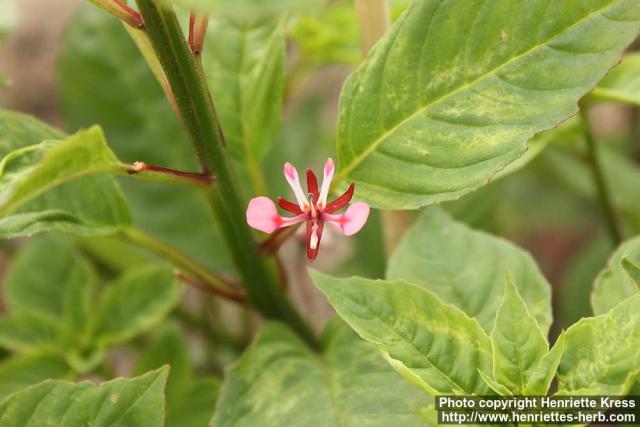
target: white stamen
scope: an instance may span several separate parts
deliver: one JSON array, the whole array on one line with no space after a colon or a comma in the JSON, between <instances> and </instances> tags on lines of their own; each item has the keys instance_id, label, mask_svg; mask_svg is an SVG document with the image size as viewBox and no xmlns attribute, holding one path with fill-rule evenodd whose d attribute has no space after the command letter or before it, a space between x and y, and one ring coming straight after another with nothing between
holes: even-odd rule
<instances>
[{"instance_id":1,"label":"white stamen","mask_svg":"<svg viewBox=\"0 0 640 427\"><path fill-rule=\"evenodd\" d=\"M312 227L312 230L309 245L312 250L316 250L318 246L319 238L317 231L318 233L318 226L315 222Z\"/></svg>"},{"instance_id":2,"label":"white stamen","mask_svg":"<svg viewBox=\"0 0 640 427\"><path fill-rule=\"evenodd\" d=\"M330 158L328 158L324 166L324 174L318 203L319 207L324 208L327 203L327 199L330 186L334 174L335 166L334 161Z\"/></svg>"},{"instance_id":3,"label":"white stamen","mask_svg":"<svg viewBox=\"0 0 640 427\"><path fill-rule=\"evenodd\" d=\"M302 189L299 179L298 173L295 167L291 164L287 162L284 166L284 174L287 181L291 187L301 210L305 210L309 205L306 199L305 193Z\"/></svg>"}]
</instances>

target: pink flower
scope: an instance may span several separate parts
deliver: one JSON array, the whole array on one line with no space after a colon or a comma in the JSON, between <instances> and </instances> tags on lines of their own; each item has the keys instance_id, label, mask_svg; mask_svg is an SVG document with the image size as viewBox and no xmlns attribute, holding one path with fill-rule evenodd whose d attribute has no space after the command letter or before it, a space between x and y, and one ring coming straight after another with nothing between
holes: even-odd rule
<instances>
[{"instance_id":1,"label":"pink flower","mask_svg":"<svg viewBox=\"0 0 640 427\"><path fill-rule=\"evenodd\" d=\"M263 197L257 197L252 199L249 204L246 215L248 224L253 228L267 233L271 233L278 229L306 221L306 236L307 256L311 261L316 258L319 248L325 222L332 224L340 230L344 235L349 236L356 234L366 223L370 210L368 205L363 202L352 203L343 214L335 214L350 202L354 192L354 183L351 184L346 192L332 202L327 203L328 192L335 168L334 161L330 158L325 162L322 186L319 192L317 178L311 169L307 169L307 195L302 189L296 168L288 162L284 166L284 175L293 190L297 204L279 197L278 204L281 208L295 215L291 217L280 216L275 205L270 199Z\"/></svg>"}]
</instances>

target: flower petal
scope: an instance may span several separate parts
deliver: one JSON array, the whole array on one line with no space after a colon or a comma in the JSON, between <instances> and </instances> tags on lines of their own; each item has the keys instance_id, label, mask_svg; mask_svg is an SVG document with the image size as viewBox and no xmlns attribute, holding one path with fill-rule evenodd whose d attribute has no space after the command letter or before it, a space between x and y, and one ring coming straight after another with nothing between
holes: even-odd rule
<instances>
[{"instance_id":1,"label":"flower petal","mask_svg":"<svg viewBox=\"0 0 640 427\"><path fill-rule=\"evenodd\" d=\"M247 209L246 215L247 223L253 228L267 233L271 233L277 229L295 224L304 221L308 215L304 213L295 217L283 217L278 214L276 206L271 200L262 196L251 199Z\"/></svg>"},{"instance_id":2,"label":"flower petal","mask_svg":"<svg viewBox=\"0 0 640 427\"><path fill-rule=\"evenodd\" d=\"M319 200L319 204L322 208L327 205L327 199L330 186L334 174L335 168L334 162L332 158L328 158L324 166L322 187L321 188Z\"/></svg>"},{"instance_id":3,"label":"flower petal","mask_svg":"<svg viewBox=\"0 0 640 427\"><path fill-rule=\"evenodd\" d=\"M284 166L284 174L287 181L291 187L297 200L301 210L304 210L308 203L306 199L306 196L301 186L297 170L293 165L287 162Z\"/></svg>"},{"instance_id":4,"label":"flower petal","mask_svg":"<svg viewBox=\"0 0 640 427\"><path fill-rule=\"evenodd\" d=\"M336 199L328 204L324 210L327 213L331 214L339 210L345 206L349 203L353 196L355 186L352 182L346 192Z\"/></svg>"},{"instance_id":5,"label":"flower petal","mask_svg":"<svg viewBox=\"0 0 640 427\"><path fill-rule=\"evenodd\" d=\"M370 212L369 206L363 202L358 202L349 206L345 213L337 215L323 214L324 219L329 222L340 228L344 235L349 236L356 234L363 227L367 220Z\"/></svg>"},{"instance_id":6,"label":"flower petal","mask_svg":"<svg viewBox=\"0 0 640 427\"><path fill-rule=\"evenodd\" d=\"M298 205L287 200L281 197L277 197L278 204L282 209L292 213L296 215L299 215L303 213L300 209Z\"/></svg>"},{"instance_id":7,"label":"flower petal","mask_svg":"<svg viewBox=\"0 0 640 427\"><path fill-rule=\"evenodd\" d=\"M307 175L307 188L309 193L313 195L313 200L312 202L314 205L317 204L319 197L317 177L311 169L307 169L306 173Z\"/></svg>"}]
</instances>

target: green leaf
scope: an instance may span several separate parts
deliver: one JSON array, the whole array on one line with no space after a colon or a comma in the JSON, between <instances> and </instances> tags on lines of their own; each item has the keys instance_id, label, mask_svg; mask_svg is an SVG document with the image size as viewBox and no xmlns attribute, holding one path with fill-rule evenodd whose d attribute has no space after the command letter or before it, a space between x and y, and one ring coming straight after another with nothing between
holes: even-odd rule
<instances>
[{"instance_id":1,"label":"green leaf","mask_svg":"<svg viewBox=\"0 0 640 427\"><path fill-rule=\"evenodd\" d=\"M402 281L377 281L360 278L337 279L312 271L311 275L316 285L327 297L340 316L362 337L378 346L394 369L431 394L489 394L490 390L478 375L478 370L490 371L492 363L492 355L490 339L477 322L456 307L443 303L436 294L425 289Z\"/></svg>"},{"instance_id":2,"label":"green leaf","mask_svg":"<svg viewBox=\"0 0 640 427\"><path fill-rule=\"evenodd\" d=\"M20 251L10 266L5 279L4 296L10 315L29 315L43 318L55 324L69 329L70 334L76 333L84 328L89 314L89 304L96 282L95 274L91 266L75 249L71 242L59 237L47 237L35 240Z\"/></svg>"},{"instance_id":3,"label":"green leaf","mask_svg":"<svg viewBox=\"0 0 640 427\"><path fill-rule=\"evenodd\" d=\"M591 95L598 100L613 101L636 105L640 105L640 53L631 53L623 57L621 64L612 69L609 73L598 85L592 92Z\"/></svg>"},{"instance_id":4,"label":"green leaf","mask_svg":"<svg viewBox=\"0 0 640 427\"><path fill-rule=\"evenodd\" d=\"M482 370L478 370L478 372L483 381L496 393L502 396L511 396L512 392L506 387L500 383L499 383L486 373Z\"/></svg>"},{"instance_id":5,"label":"green leaf","mask_svg":"<svg viewBox=\"0 0 640 427\"><path fill-rule=\"evenodd\" d=\"M626 257L622 259L622 266L635 286L638 291L640 291L640 267L636 264L629 260L630 259Z\"/></svg>"},{"instance_id":6,"label":"green leaf","mask_svg":"<svg viewBox=\"0 0 640 427\"><path fill-rule=\"evenodd\" d=\"M127 163L140 161L187 171L197 171L195 156L186 135L155 77L120 22L92 5L86 3L80 5L65 33L58 65L58 77L61 105L66 121L71 129L85 128L96 123L101 125L111 146L118 158ZM135 227L173 246L219 272L234 273L234 268L206 201L197 189L181 188L179 192L174 185L128 179L121 182L130 205Z\"/></svg>"},{"instance_id":7,"label":"green leaf","mask_svg":"<svg viewBox=\"0 0 640 427\"><path fill-rule=\"evenodd\" d=\"M128 209L122 193L113 178L108 176L85 176L89 173L96 173L99 160L112 161L99 140L86 141L88 135L95 135L95 130L56 143L52 140L63 140L65 136L30 117L14 113L0 112L0 195L0 238L11 238L48 231L60 231L83 235L111 234L130 221Z\"/></svg>"},{"instance_id":8,"label":"green leaf","mask_svg":"<svg viewBox=\"0 0 640 427\"><path fill-rule=\"evenodd\" d=\"M537 396L546 395L551 385L566 347L566 342L565 333L562 332L554 345L548 353L541 359L536 367L532 371L525 388L523 394Z\"/></svg>"},{"instance_id":9,"label":"green leaf","mask_svg":"<svg viewBox=\"0 0 640 427\"><path fill-rule=\"evenodd\" d=\"M521 297L516 286L509 276L507 277L504 294L496 316L495 326L491 334L491 341L493 353L493 376L499 383L504 385L516 394L521 394L525 389L533 372L548 351L548 344L546 338L535 319L529 312L525 303Z\"/></svg>"},{"instance_id":10,"label":"green leaf","mask_svg":"<svg viewBox=\"0 0 640 427\"><path fill-rule=\"evenodd\" d=\"M444 302L453 304L477 320L488 333L492 330L503 290L504 276L507 271L515 282L528 310L536 319L545 335L552 321L550 298L550 286L529 254L506 241L482 232L472 230L465 225L452 220L441 210L432 208L425 211L407 233L390 260L386 276L388 280L402 279L422 286L436 293Z\"/></svg>"},{"instance_id":11,"label":"green leaf","mask_svg":"<svg viewBox=\"0 0 640 427\"><path fill-rule=\"evenodd\" d=\"M591 303L595 314L602 314L607 312L621 302L639 292L638 288L634 284L631 278L625 270L622 264L623 258L628 258L629 261L640 262L640 237L635 237L619 246L609 259L607 266L596 278L591 296Z\"/></svg>"},{"instance_id":12,"label":"green leaf","mask_svg":"<svg viewBox=\"0 0 640 427\"><path fill-rule=\"evenodd\" d=\"M70 369L64 359L60 355L39 353L14 356L3 360L0 364L0 400L9 394L26 387L48 379L57 379L67 377L70 373Z\"/></svg>"},{"instance_id":13,"label":"green leaf","mask_svg":"<svg viewBox=\"0 0 640 427\"><path fill-rule=\"evenodd\" d=\"M175 281L173 273L170 268L151 266L145 266L125 273L122 277L108 287L102 296L92 320L92 336L103 345L109 345L124 342L149 329L161 321L176 305L180 296L180 288Z\"/></svg>"},{"instance_id":14,"label":"green leaf","mask_svg":"<svg viewBox=\"0 0 640 427\"><path fill-rule=\"evenodd\" d=\"M203 376L195 378L190 358L189 349L182 332L177 324L171 323L159 333L147 347L136 365L135 372L143 372L169 364L171 368L166 387L166 427L200 427L206 425L213 415L220 385L216 378Z\"/></svg>"},{"instance_id":15,"label":"green leaf","mask_svg":"<svg viewBox=\"0 0 640 427\"><path fill-rule=\"evenodd\" d=\"M499 171L524 153L527 141L536 133L551 128L575 113L577 100L590 90L617 61L625 48L637 37L640 12L634 0L600 0L575 4L542 0L455 2L440 0L421 0L413 2L392 28L376 46L367 60L347 81L341 96L338 148L341 170L338 178L355 180L359 196L375 207L398 209L415 208L457 198L484 185Z\"/></svg>"},{"instance_id":16,"label":"green leaf","mask_svg":"<svg viewBox=\"0 0 640 427\"><path fill-rule=\"evenodd\" d=\"M640 295L634 295L617 305L605 314L580 320L566 331L566 347L558 371L558 393L576 395L626 395L640 373Z\"/></svg>"},{"instance_id":17,"label":"green leaf","mask_svg":"<svg viewBox=\"0 0 640 427\"><path fill-rule=\"evenodd\" d=\"M61 381L46 381L12 394L0 402L0 427L9 427L33 425L41 426L48 425L54 420L55 425L70 427L96 426L159 427L163 426L164 410L163 389L169 369L165 368L133 379L116 379L97 386L87 381L75 384Z\"/></svg>"},{"instance_id":18,"label":"green leaf","mask_svg":"<svg viewBox=\"0 0 640 427\"><path fill-rule=\"evenodd\" d=\"M233 19L218 18L210 21L203 56L203 66L209 82L219 116L231 154L246 165L250 172L259 173L259 169L250 170L257 167L277 135L280 126L284 86L285 52L284 25L283 21L263 21L245 22Z\"/></svg>"},{"instance_id":19,"label":"green leaf","mask_svg":"<svg viewBox=\"0 0 640 427\"><path fill-rule=\"evenodd\" d=\"M349 426L386 426L390 425L413 426L423 425L415 412L426 400L420 390L393 372L380 356L375 347L361 340L342 322L333 320L328 325L321 338L321 353L316 353L310 349L292 332L283 325L271 322L265 326L249 349L226 375L212 425L218 427L233 425L239 427L270 427L293 426L300 427Z\"/></svg>"},{"instance_id":20,"label":"green leaf","mask_svg":"<svg viewBox=\"0 0 640 427\"><path fill-rule=\"evenodd\" d=\"M20 206L42 194L66 182L86 176L116 172L122 169L122 165L107 146L102 131L96 126L88 130L80 132L62 141L45 141L34 146L28 146L9 153L5 156L0 164L0 213L5 215L15 210ZM128 213L124 212L121 219L123 223L128 223Z\"/></svg>"},{"instance_id":21,"label":"green leaf","mask_svg":"<svg viewBox=\"0 0 640 427\"><path fill-rule=\"evenodd\" d=\"M0 346L7 349L19 352L23 352L32 350L59 351L61 347L64 331L61 326L44 318L31 315L13 315L0 318Z\"/></svg>"}]
</instances>

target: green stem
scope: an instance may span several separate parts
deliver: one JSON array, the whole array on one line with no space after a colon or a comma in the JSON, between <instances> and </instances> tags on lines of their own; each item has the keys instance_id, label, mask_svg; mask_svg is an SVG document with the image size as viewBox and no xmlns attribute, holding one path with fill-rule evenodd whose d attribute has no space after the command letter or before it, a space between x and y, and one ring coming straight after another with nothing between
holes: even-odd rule
<instances>
[{"instance_id":1,"label":"green stem","mask_svg":"<svg viewBox=\"0 0 640 427\"><path fill-rule=\"evenodd\" d=\"M606 181L600 157L600 152L591 130L590 122L588 116L588 109L586 105L581 105L580 112L583 124L584 136L587 148L587 153L598 195L600 206L605 219L611 240L617 246L622 242L622 234L619 228L615 210Z\"/></svg>"},{"instance_id":2,"label":"green stem","mask_svg":"<svg viewBox=\"0 0 640 427\"><path fill-rule=\"evenodd\" d=\"M196 261L173 248L135 228L126 228L122 234L127 241L144 248L168 261L186 273L195 277L214 290L220 295L235 300L242 300L243 294L230 280L212 273L210 270Z\"/></svg>"},{"instance_id":3,"label":"green stem","mask_svg":"<svg viewBox=\"0 0 640 427\"><path fill-rule=\"evenodd\" d=\"M190 134L193 145L204 172L215 172L216 185L203 191L216 217L234 262L240 274L252 304L265 316L285 321L312 344L316 342L315 336L284 295L279 284L279 277L274 261L262 257L245 220L245 210L240 198L235 176L232 170L232 162L227 151L208 86L195 57L190 50L174 13L166 4L152 0L137 0L151 41L165 72L186 128Z\"/></svg>"}]
</instances>

